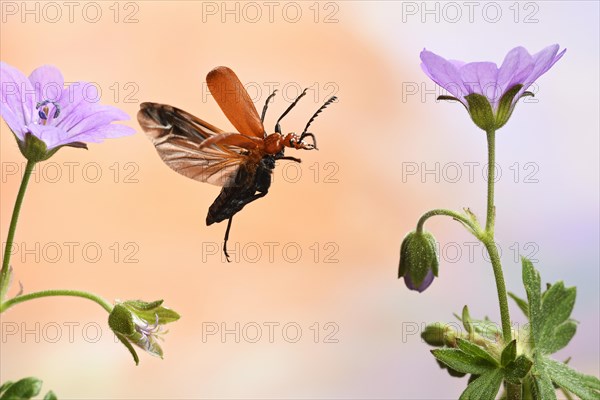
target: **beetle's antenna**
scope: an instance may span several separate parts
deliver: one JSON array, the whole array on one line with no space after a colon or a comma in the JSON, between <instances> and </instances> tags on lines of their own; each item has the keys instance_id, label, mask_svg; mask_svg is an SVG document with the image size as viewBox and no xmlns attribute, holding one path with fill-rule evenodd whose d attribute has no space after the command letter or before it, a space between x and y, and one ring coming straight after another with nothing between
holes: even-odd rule
<instances>
[{"instance_id":1,"label":"beetle's antenna","mask_svg":"<svg viewBox=\"0 0 600 400\"><path fill-rule=\"evenodd\" d=\"M279 123L296 105L301 98L305 96L308 89L307 87L294 101L285 111L280 117L277 121L275 127L275 132L281 134L281 128Z\"/></svg>"},{"instance_id":2,"label":"beetle's antenna","mask_svg":"<svg viewBox=\"0 0 600 400\"><path fill-rule=\"evenodd\" d=\"M311 124L322 111L332 103L337 100L337 96L333 96L324 103L314 114L308 122L302 133L300 137L300 140L307 136L311 136L314 141L314 135L306 132Z\"/></svg>"},{"instance_id":3,"label":"beetle's antenna","mask_svg":"<svg viewBox=\"0 0 600 400\"><path fill-rule=\"evenodd\" d=\"M265 116L266 116L266 112L268 108L269 103L274 96L276 95L277 89L275 89L268 97L263 108L261 118L261 122L265 123L264 122Z\"/></svg>"}]
</instances>

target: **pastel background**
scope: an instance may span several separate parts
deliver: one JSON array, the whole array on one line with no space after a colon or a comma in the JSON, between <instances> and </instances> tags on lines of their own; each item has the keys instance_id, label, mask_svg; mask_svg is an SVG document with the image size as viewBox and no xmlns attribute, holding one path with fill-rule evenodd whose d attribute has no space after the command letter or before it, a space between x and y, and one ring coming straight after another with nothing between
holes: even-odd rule
<instances>
[{"instance_id":1,"label":"pastel background","mask_svg":"<svg viewBox=\"0 0 600 400\"><path fill-rule=\"evenodd\" d=\"M579 289L573 317L581 323L570 346L556 355L585 373L599 375L599 156L598 87L599 9L598 2L476 2L471 15L464 3L365 1L275 3L271 21L268 7L258 1L259 16L244 3L179 1L77 2L72 14L59 2L60 17L42 2L1 2L0 59L28 73L41 64L54 64L62 70L66 81L92 80L101 91L101 102L121 107L133 117L128 125L138 128L135 116L143 100L176 105L224 129L232 128L203 85L207 71L222 64L235 70L261 108L272 86L281 89L266 118L268 131L301 86L314 88L282 122L284 131L301 131L311 114L334 92L340 99L312 124L321 151L294 153L304 161L300 167L279 162L269 196L247 207L234 219L230 248L238 244L238 260L229 264L212 251L221 243L226 225L204 226L205 215L220 188L182 178L164 165L143 133L91 146L89 151L63 149L47 163L39 165L25 200L12 264L26 292L52 288L82 288L112 299L163 299L183 316L166 335L164 361L142 353L138 368L108 330L104 310L82 299L42 299L23 304L1 315L0 381L38 375L62 399L336 398L453 399L459 395L467 380L452 378L440 370L416 332L427 322L447 321L467 303L472 315L500 320L492 272L478 245L469 258L470 237L457 223L441 218L428 223L443 248L439 277L423 295L412 292L396 279L400 242L425 210L441 207L459 209L467 206L483 217L485 202L485 138L460 105L434 101L440 90L420 71L419 53L424 47L452 59L501 61L508 50L520 44L533 52L556 42L569 51L537 84L535 100L519 104L509 123L498 134L498 162L503 172L497 184L498 231L508 288L522 295L518 255L533 255L545 281L563 280ZM5 239L23 165L21 156L4 121L0 125L2 178L0 236ZM234 335L207 335L207 326L232 329L240 323L239 344ZM281 331L288 322L303 329L297 343L292 343L295 330ZM262 327L262 337L253 344L254 323ZM513 321L525 322L518 309L511 304ZM278 323L270 343L268 323ZM439 173L421 174L424 169L434 170L439 162ZM298 247L302 253L297 262L291 262Z\"/></svg>"}]
</instances>

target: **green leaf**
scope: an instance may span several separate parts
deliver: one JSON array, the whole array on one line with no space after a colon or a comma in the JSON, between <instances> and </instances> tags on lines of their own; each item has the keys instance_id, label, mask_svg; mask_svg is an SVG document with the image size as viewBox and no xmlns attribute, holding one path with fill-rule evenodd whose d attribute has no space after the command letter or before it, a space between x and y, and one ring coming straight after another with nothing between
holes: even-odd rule
<instances>
[{"instance_id":1,"label":"green leaf","mask_svg":"<svg viewBox=\"0 0 600 400\"><path fill-rule=\"evenodd\" d=\"M564 348L571 340L575 334L577 329L577 323L572 320L568 320L554 329L552 336L545 341L545 349L547 354L552 354Z\"/></svg>"},{"instance_id":2,"label":"green leaf","mask_svg":"<svg viewBox=\"0 0 600 400\"><path fill-rule=\"evenodd\" d=\"M561 387L580 397L583 400L597 400L600 396L600 389L599 391L600 381L596 378L591 376L587 376L572 369L565 364L545 357L543 361L545 370L551 380Z\"/></svg>"},{"instance_id":3,"label":"green leaf","mask_svg":"<svg viewBox=\"0 0 600 400\"><path fill-rule=\"evenodd\" d=\"M467 304L463 307L462 314L462 322L465 329L469 335L469 337L472 337L473 333L473 327Z\"/></svg>"},{"instance_id":4,"label":"green leaf","mask_svg":"<svg viewBox=\"0 0 600 400\"><path fill-rule=\"evenodd\" d=\"M504 375L506 380L511 383L516 384L520 384L521 382L527 375L531 369L534 362L524 355L521 355L512 362L508 364L505 368Z\"/></svg>"},{"instance_id":5,"label":"green leaf","mask_svg":"<svg viewBox=\"0 0 600 400\"><path fill-rule=\"evenodd\" d=\"M460 396L459 400L494 400L500 388L503 379L503 375L501 369L496 369L487 372L476 379L469 384L464 392Z\"/></svg>"},{"instance_id":6,"label":"green leaf","mask_svg":"<svg viewBox=\"0 0 600 400\"><path fill-rule=\"evenodd\" d=\"M480 375L496 368L488 362L465 353L461 350L457 349L449 349L445 348L443 349L439 349L431 350L432 354L440 361L449 367L459 372L464 373Z\"/></svg>"},{"instance_id":7,"label":"green leaf","mask_svg":"<svg viewBox=\"0 0 600 400\"><path fill-rule=\"evenodd\" d=\"M488 363L493 366L499 366L498 362L487 350L480 346L466 340L459 338L457 340L458 348L467 354L475 358Z\"/></svg>"},{"instance_id":8,"label":"green leaf","mask_svg":"<svg viewBox=\"0 0 600 400\"><path fill-rule=\"evenodd\" d=\"M43 400L58 400L56 395L55 395L53 391L50 391L45 395Z\"/></svg>"},{"instance_id":9,"label":"green leaf","mask_svg":"<svg viewBox=\"0 0 600 400\"><path fill-rule=\"evenodd\" d=\"M0 398L0 400L27 400L33 397L38 395L41 389L42 385L42 381L36 378L32 377L28 377L20 380L7 387L4 392Z\"/></svg>"},{"instance_id":10,"label":"green leaf","mask_svg":"<svg viewBox=\"0 0 600 400\"><path fill-rule=\"evenodd\" d=\"M538 374L533 373L532 376L533 383L532 388L532 395L535 400L557 400L556 393L555 389L549 377L545 374Z\"/></svg>"},{"instance_id":11,"label":"green leaf","mask_svg":"<svg viewBox=\"0 0 600 400\"><path fill-rule=\"evenodd\" d=\"M549 350L557 346L553 342L556 335L555 330L569 318L574 306L576 295L576 287L565 288L563 282L557 282L549 288L544 295L541 309L539 330L538 334L539 338L536 342L536 347L545 354L551 354Z\"/></svg>"},{"instance_id":12,"label":"green leaf","mask_svg":"<svg viewBox=\"0 0 600 400\"><path fill-rule=\"evenodd\" d=\"M530 260L523 257L522 260L522 278L526 291L529 304L529 315L531 330L531 340L534 348L537 344L539 339L542 324L541 317L541 281L539 273L534 267Z\"/></svg>"},{"instance_id":13,"label":"green leaf","mask_svg":"<svg viewBox=\"0 0 600 400\"><path fill-rule=\"evenodd\" d=\"M508 292L508 296L512 298L527 318L528 316L529 318L529 305L526 300L523 299L517 296L513 293L512 292Z\"/></svg>"},{"instance_id":14,"label":"green leaf","mask_svg":"<svg viewBox=\"0 0 600 400\"><path fill-rule=\"evenodd\" d=\"M503 350L501 356L501 365L504 367L511 363L512 362L516 359L517 351L517 344L516 340L512 340Z\"/></svg>"},{"instance_id":15,"label":"green leaf","mask_svg":"<svg viewBox=\"0 0 600 400\"><path fill-rule=\"evenodd\" d=\"M0 385L0 395L11 386L14 382L10 381L7 381Z\"/></svg>"},{"instance_id":16,"label":"green leaf","mask_svg":"<svg viewBox=\"0 0 600 400\"><path fill-rule=\"evenodd\" d=\"M468 105L468 110L473 121L476 125L487 132L496 128L495 119L492 108L487 98L479 93L472 93L464 97L466 98Z\"/></svg>"},{"instance_id":17,"label":"green leaf","mask_svg":"<svg viewBox=\"0 0 600 400\"><path fill-rule=\"evenodd\" d=\"M448 373L450 376L455 377L461 378L465 376L467 374L459 372L449 367L443 363L436 359L436 363L438 364L441 369L445 369Z\"/></svg>"},{"instance_id":18,"label":"green leaf","mask_svg":"<svg viewBox=\"0 0 600 400\"><path fill-rule=\"evenodd\" d=\"M593 376L587 375L583 375L583 379L587 386L592 389L599 391L600 391L600 380L597 378Z\"/></svg>"}]
</instances>

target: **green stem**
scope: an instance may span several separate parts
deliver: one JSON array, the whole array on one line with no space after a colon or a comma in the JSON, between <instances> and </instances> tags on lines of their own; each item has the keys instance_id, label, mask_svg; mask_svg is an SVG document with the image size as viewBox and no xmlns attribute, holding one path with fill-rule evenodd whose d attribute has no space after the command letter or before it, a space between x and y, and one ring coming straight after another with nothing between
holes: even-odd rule
<instances>
[{"instance_id":1,"label":"green stem","mask_svg":"<svg viewBox=\"0 0 600 400\"><path fill-rule=\"evenodd\" d=\"M458 221L462 223L471 230L471 231L477 238L480 233L480 228L471 220L467 218L463 215L454 211L445 209L436 209L429 211L422 215L417 224L416 230L418 234L422 233L424 224L430 217L441 215L445 216L449 216Z\"/></svg>"},{"instance_id":2,"label":"green stem","mask_svg":"<svg viewBox=\"0 0 600 400\"><path fill-rule=\"evenodd\" d=\"M501 262L495 242L494 237L495 214L494 197L495 175L495 131L491 130L487 132L488 152L488 171L487 194L487 211L485 235L482 237L482 241L486 248L489 254L493 269L496 283L499 301L504 341L507 345L512 339L512 336L507 296L505 284Z\"/></svg>"},{"instance_id":3,"label":"green stem","mask_svg":"<svg viewBox=\"0 0 600 400\"><path fill-rule=\"evenodd\" d=\"M80 297L94 301L110 313L114 307L101 297L89 292L75 290L59 289L57 290L46 290L17 296L6 301L0 305L0 313L5 311L15 305L27 301L43 297L64 296Z\"/></svg>"},{"instance_id":4,"label":"green stem","mask_svg":"<svg viewBox=\"0 0 600 400\"><path fill-rule=\"evenodd\" d=\"M28 161L25 169L18 194L15 203L8 233L2 266L0 273L0 304L1 304L7 292L10 278L10 259L16 228L21 207L31 174L36 164L34 161Z\"/></svg>"},{"instance_id":5,"label":"green stem","mask_svg":"<svg viewBox=\"0 0 600 400\"><path fill-rule=\"evenodd\" d=\"M489 254L491 261L495 278L499 301L503 335L505 343L506 345L512 340L512 336L506 288L500 259L495 242L491 239L485 238L483 243Z\"/></svg>"},{"instance_id":6,"label":"green stem","mask_svg":"<svg viewBox=\"0 0 600 400\"><path fill-rule=\"evenodd\" d=\"M488 156L488 166L487 189L487 209L486 226L485 230L493 236L495 216L494 194L495 180L495 131L492 130L487 132Z\"/></svg>"},{"instance_id":7,"label":"green stem","mask_svg":"<svg viewBox=\"0 0 600 400\"><path fill-rule=\"evenodd\" d=\"M500 258L494 237L495 220L496 212L494 202L495 172L495 131L491 130L487 132L488 156L487 209L485 233L481 239L489 254L495 278L499 303L504 343L507 344L512 340L512 336L507 294ZM521 385L515 385L508 383L507 388L507 400L520 400L522 392Z\"/></svg>"}]
</instances>

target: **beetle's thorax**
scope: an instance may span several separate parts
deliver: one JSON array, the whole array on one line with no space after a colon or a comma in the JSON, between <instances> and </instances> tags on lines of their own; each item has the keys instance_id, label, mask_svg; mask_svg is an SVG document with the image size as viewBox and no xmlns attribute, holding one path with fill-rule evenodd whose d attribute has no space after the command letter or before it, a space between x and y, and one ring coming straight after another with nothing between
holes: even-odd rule
<instances>
[{"instance_id":1,"label":"beetle's thorax","mask_svg":"<svg viewBox=\"0 0 600 400\"><path fill-rule=\"evenodd\" d=\"M270 154L276 154L280 152L284 147L284 138L279 133L273 133L269 135L264 139L264 149L265 153Z\"/></svg>"}]
</instances>

